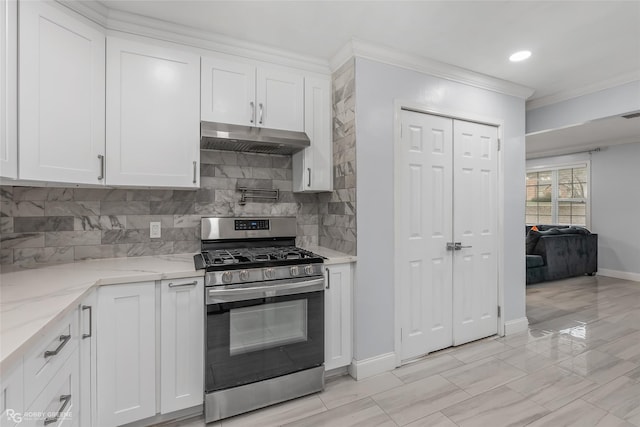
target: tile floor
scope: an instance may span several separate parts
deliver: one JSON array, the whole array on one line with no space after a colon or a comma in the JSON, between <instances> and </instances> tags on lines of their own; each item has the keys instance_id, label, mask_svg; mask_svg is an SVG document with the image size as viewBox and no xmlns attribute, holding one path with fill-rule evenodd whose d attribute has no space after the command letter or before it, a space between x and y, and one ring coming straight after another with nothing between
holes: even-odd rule
<instances>
[{"instance_id":1,"label":"tile floor","mask_svg":"<svg viewBox=\"0 0 640 427\"><path fill-rule=\"evenodd\" d=\"M528 332L502 338L494 337L435 353L390 372L357 382L347 376L329 380L323 392L213 423L207 427L256 426L330 426L335 427L408 426L413 427L484 426L594 426L605 427L640 426L640 283L604 277L581 277L527 287L527 314L530 324ZM171 427L201 427L205 423L201 417L170 424Z\"/></svg>"}]
</instances>

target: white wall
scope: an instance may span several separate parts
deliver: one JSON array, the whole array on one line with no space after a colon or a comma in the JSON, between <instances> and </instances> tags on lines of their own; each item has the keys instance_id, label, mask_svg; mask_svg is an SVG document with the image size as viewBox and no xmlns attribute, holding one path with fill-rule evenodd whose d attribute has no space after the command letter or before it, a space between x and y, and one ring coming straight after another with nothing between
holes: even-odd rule
<instances>
[{"instance_id":1,"label":"white wall","mask_svg":"<svg viewBox=\"0 0 640 427\"><path fill-rule=\"evenodd\" d=\"M354 307L355 338L354 359L362 360L394 351L394 299L393 266L394 258L393 217L394 155L393 146L394 100L398 99L418 103L435 110L463 112L473 116L491 117L503 121L504 189L504 269L500 272L505 284L505 303L503 310L506 321L525 317L525 261L524 248L525 162L525 103L523 99L496 93L369 60L356 58L356 125L358 257Z\"/></svg>"},{"instance_id":2,"label":"white wall","mask_svg":"<svg viewBox=\"0 0 640 427\"><path fill-rule=\"evenodd\" d=\"M615 116L640 110L640 81L636 81L603 90L527 111L526 133L531 133L552 130L581 124L590 121L602 118Z\"/></svg>"},{"instance_id":3,"label":"white wall","mask_svg":"<svg viewBox=\"0 0 640 427\"><path fill-rule=\"evenodd\" d=\"M599 247L598 258L598 268L640 275L640 225L638 220L640 216L640 142L604 148L601 152L593 154L591 158L591 222L592 230L598 234Z\"/></svg>"}]
</instances>

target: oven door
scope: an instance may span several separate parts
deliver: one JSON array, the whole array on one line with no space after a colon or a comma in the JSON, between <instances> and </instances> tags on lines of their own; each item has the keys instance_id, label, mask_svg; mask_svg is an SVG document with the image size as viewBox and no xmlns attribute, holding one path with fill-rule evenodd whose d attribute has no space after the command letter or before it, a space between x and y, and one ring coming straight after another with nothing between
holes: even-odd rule
<instances>
[{"instance_id":1,"label":"oven door","mask_svg":"<svg viewBox=\"0 0 640 427\"><path fill-rule=\"evenodd\" d=\"M205 359L206 367L205 389L207 393L276 377L323 365L324 358L324 278L273 281L268 284L237 285L207 288L206 351Z\"/></svg>"}]
</instances>

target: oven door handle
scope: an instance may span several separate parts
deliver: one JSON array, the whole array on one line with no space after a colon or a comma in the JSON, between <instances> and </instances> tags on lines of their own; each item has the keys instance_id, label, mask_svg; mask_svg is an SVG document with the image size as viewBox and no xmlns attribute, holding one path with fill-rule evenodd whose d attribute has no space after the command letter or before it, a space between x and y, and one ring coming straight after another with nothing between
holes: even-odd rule
<instances>
[{"instance_id":1,"label":"oven door handle","mask_svg":"<svg viewBox=\"0 0 640 427\"><path fill-rule=\"evenodd\" d=\"M288 280L284 283L281 283L265 286L238 287L234 288L220 286L207 289L207 304L215 304L264 298L282 296L299 294L324 290L324 276L313 280L297 281L292 281Z\"/></svg>"}]
</instances>

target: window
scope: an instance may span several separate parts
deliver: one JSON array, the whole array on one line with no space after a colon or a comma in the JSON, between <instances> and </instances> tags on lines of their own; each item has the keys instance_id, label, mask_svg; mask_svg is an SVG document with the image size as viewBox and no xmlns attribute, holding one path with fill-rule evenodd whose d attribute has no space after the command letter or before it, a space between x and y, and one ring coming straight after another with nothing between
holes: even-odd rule
<instances>
[{"instance_id":1,"label":"window","mask_svg":"<svg viewBox=\"0 0 640 427\"><path fill-rule=\"evenodd\" d=\"M581 165L561 166L554 168L537 169L528 171L526 179L526 223L530 225L541 224L555 224L588 226L588 164Z\"/></svg>"}]
</instances>

